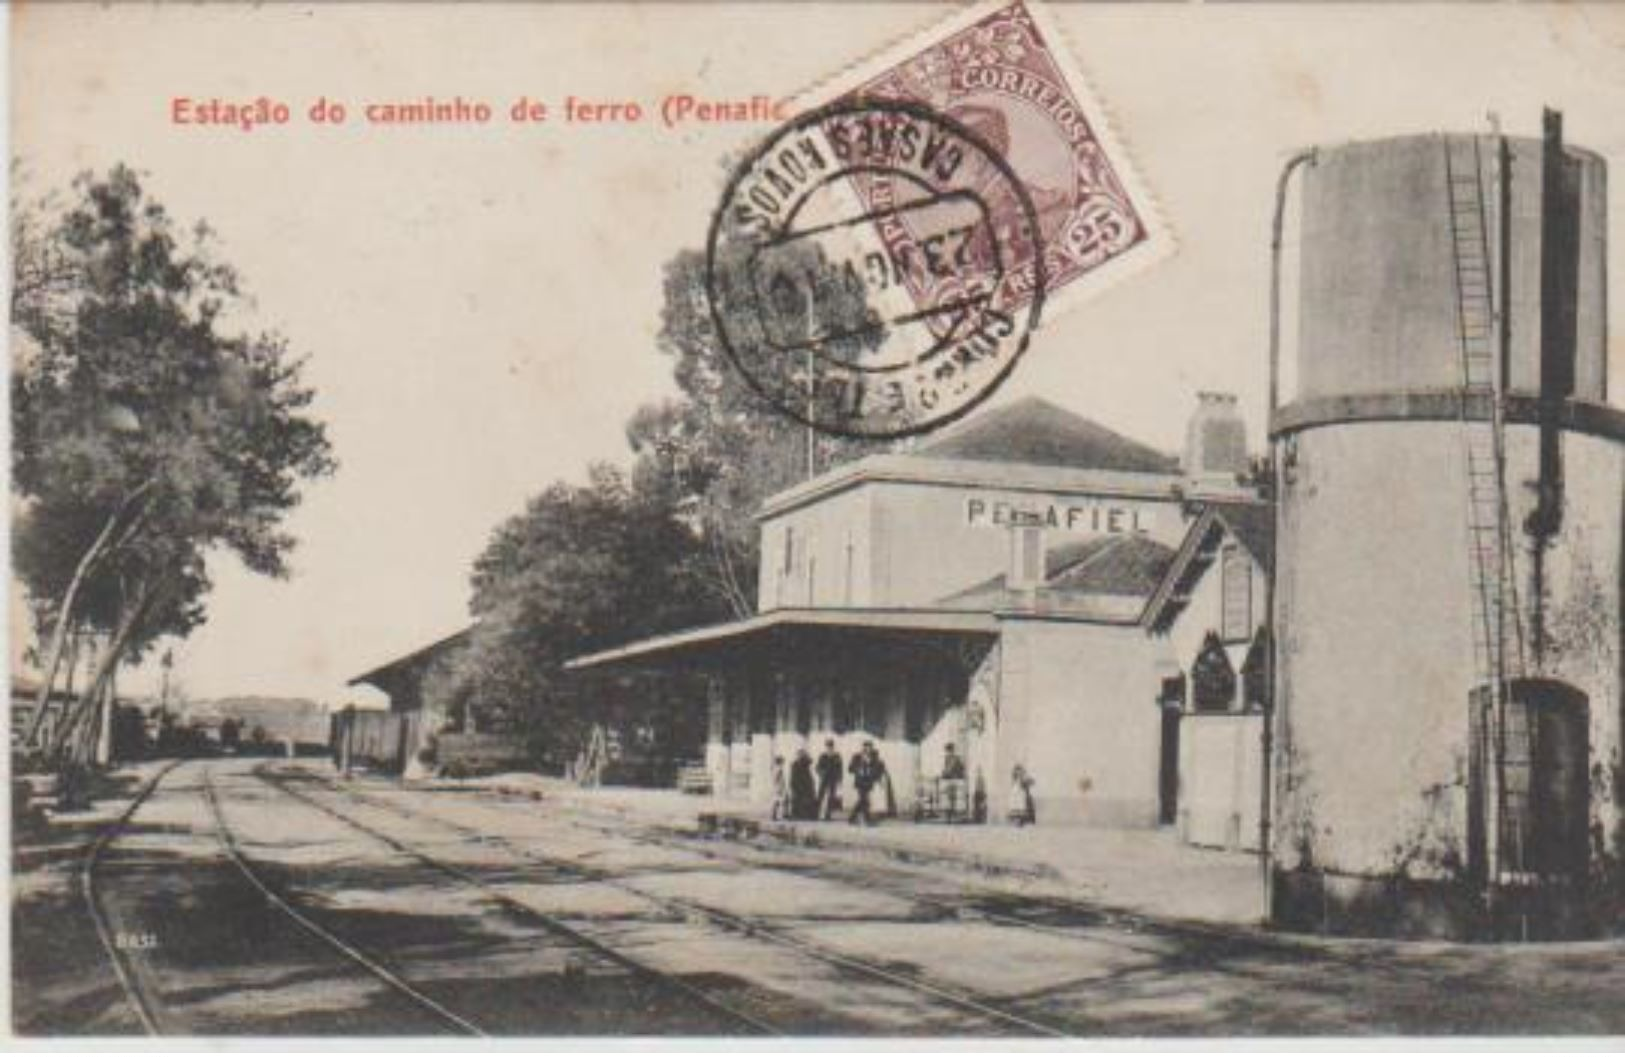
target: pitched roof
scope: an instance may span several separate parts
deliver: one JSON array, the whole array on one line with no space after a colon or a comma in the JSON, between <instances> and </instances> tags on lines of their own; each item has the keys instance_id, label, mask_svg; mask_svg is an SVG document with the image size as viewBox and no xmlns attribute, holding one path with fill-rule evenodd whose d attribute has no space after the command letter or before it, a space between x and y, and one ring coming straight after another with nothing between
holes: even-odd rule
<instances>
[{"instance_id":1,"label":"pitched roof","mask_svg":"<svg viewBox=\"0 0 1625 1057\"><path fill-rule=\"evenodd\" d=\"M1273 573L1273 509L1270 504L1214 501L1205 504L1201 513L1190 525L1185 538L1147 604L1144 619L1148 627L1159 629L1168 627L1185 608L1195 584L1215 561L1217 541L1226 535L1237 540L1268 576Z\"/></svg>"},{"instance_id":2,"label":"pitched roof","mask_svg":"<svg viewBox=\"0 0 1625 1057\"><path fill-rule=\"evenodd\" d=\"M915 449L913 454L929 457L1147 473L1178 473L1178 460L1035 396L977 415Z\"/></svg>"},{"instance_id":3,"label":"pitched roof","mask_svg":"<svg viewBox=\"0 0 1625 1057\"><path fill-rule=\"evenodd\" d=\"M1055 548L1051 555L1045 586L1052 589L1096 593L1148 596L1156 589L1175 555L1175 550L1144 535L1116 535Z\"/></svg>"},{"instance_id":4,"label":"pitched roof","mask_svg":"<svg viewBox=\"0 0 1625 1057\"><path fill-rule=\"evenodd\" d=\"M388 661L348 680L346 685L354 686L359 684L378 685L381 681L386 682L402 674L408 674L417 669L426 668L428 664L450 651L464 646L474 630L472 625L401 656Z\"/></svg>"},{"instance_id":5,"label":"pitched roof","mask_svg":"<svg viewBox=\"0 0 1625 1057\"><path fill-rule=\"evenodd\" d=\"M1261 503L1215 502L1209 505L1218 519L1222 520L1231 533L1267 572L1273 572L1274 515L1272 506Z\"/></svg>"},{"instance_id":6,"label":"pitched roof","mask_svg":"<svg viewBox=\"0 0 1625 1057\"><path fill-rule=\"evenodd\" d=\"M1134 621L1146 599L1155 591L1175 557L1174 550L1144 535L1109 535L1063 544L1046 552L1045 582L1033 592L1010 588L1006 574L996 575L943 599L938 605L965 609L1028 610Z\"/></svg>"}]
</instances>

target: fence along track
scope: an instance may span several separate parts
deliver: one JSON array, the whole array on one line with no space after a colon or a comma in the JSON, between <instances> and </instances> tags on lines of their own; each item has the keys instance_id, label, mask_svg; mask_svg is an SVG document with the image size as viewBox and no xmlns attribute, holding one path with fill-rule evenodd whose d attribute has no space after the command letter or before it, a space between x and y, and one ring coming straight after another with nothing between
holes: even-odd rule
<instances>
[{"instance_id":1,"label":"fence along track","mask_svg":"<svg viewBox=\"0 0 1625 1057\"><path fill-rule=\"evenodd\" d=\"M944 984L919 979L788 934L773 923L760 918L737 914L680 898L652 894L618 880L612 873L577 862L541 855L515 845L510 841L436 816L410 811L314 775L311 776L332 790L359 803L369 805L409 820L426 820L453 831L474 842L498 846L523 859L619 889L682 916L703 918L731 932L790 949L815 960L914 992L1031 1036L1072 1038L1075 1032L1001 1007L984 998ZM316 803L312 798L274 782L290 795Z\"/></svg>"},{"instance_id":2,"label":"fence along track","mask_svg":"<svg viewBox=\"0 0 1625 1057\"><path fill-rule=\"evenodd\" d=\"M164 779L185 761L177 759L157 772L140 788L121 814L101 832L88 848L78 871L79 887L103 950L115 974L124 997L147 1035L161 1035L159 1004L148 994L127 954L117 943L98 894L96 872L104 852L121 834L136 813Z\"/></svg>"},{"instance_id":3,"label":"fence along track","mask_svg":"<svg viewBox=\"0 0 1625 1057\"><path fill-rule=\"evenodd\" d=\"M302 929L375 978L462 1033L483 1038L488 1034L473 1023L429 997L392 971L303 914L261 879L244 856L224 816L214 784L212 772L205 768L203 785L204 795L214 819L218 836L230 859L240 872L268 901Z\"/></svg>"},{"instance_id":4,"label":"fence along track","mask_svg":"<svg viewBox=\"0 0 1625 1057\"><path fill-rule=\"evenodd\" d=\"M758 1034L783 1035L779 1029L670 974L650 966L583 933L558 919L504 893L462 868L431 856L339 811L257 769L253 774L267 785L418 861L480 891L489 898L522 917L536 922L548 931L634 974L699 1003Z\"/></svg>"}]
</instances>

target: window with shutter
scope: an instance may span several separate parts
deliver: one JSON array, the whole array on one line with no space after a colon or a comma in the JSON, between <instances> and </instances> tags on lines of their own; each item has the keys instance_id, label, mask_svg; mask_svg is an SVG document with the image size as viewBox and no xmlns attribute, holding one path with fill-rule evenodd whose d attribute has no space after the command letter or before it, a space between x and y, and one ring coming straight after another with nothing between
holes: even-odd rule
<instances>
[{"instance_id":1,"label":"window with shutter","mask_svg":"<svg viewBox=\"0 0 1625 1057\"><path fill-rule=\"evenodd\" d=\"M1222 596L1221 635L1225 642L1241 642L1251 639L1253 628L1251 562L1245 551L1234 543L1225 545L1221 553L1221 590Z\"/></svg>"}]
</instances>

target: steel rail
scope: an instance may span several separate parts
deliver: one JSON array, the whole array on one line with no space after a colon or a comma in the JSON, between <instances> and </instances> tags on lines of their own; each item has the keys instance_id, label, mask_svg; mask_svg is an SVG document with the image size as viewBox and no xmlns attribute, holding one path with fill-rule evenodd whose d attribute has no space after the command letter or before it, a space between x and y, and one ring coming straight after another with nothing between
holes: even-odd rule
<instances>
[{"instance_id":1,"label":"steel rail","mask_svg":"<svg viewBox=\"0 0 1625 1057\"><path fill-rule=\"evenodd\" d=\"M1016 926L1081 943L1112 947L1147 954L1161 954L1161 948L1126 941L1119 937L1085 936L1070 930L1008 914L956 902L950 897L920 893L901 883L908 873L895 867L883 867L894 879L876 885L888 892L921 905L963 917L968 914L995 924ZM665 835L645 829L637 833L618 831L604 822L571 820L570 825L607 836L616 836L635 844L642 844L695 854L705 858L723 859L734 865L777 872L806 875L805 868L753 858L742 848L721 852L714 846L691 848L692 839L678 834ZM1116 917L1140 927L1150 927L1138 917L1049 897L1027 895L1022 897L1039 908L1074 913L1088 913L1103 917ZM854 884L850 871L838 866L820 864L810 868L813 875L841 884ZM994 889L967 889L971 896L999 897L1007 894ZM876 883L872 874L861 878L867 884ZM1225 938L1239 940L1252 938L1225 934ZM1166 926L1156 925L1157 930L1166 930Z\"/></svg>"},{"instance_id":2,"label":"steel rail","mask_svg":"<svg viewBox=\"0 0 1625 1057\"><path fill-rule=\"evenodd\" d=\"M627 841L722 860L738 866L819 878L850 885L859 881L918 904L963 917L969 915L994 924L1018 927L1083 945L1104 946L1150 955L1165 955L1163 948L1130 941L1120 936L1083 935L1072 929L958 902L948 896L922 894L903 883L912 875L909 867L879 864L874 868L890 877L881 883L871 871L854 880L852 868L823 863L808 867L769 861L776 852L772 849L729 842L708 841L700 848L694 835L666 826L619 821L635 830L614 828L597 812L571 805L563 810L578 817L567 820L566 825ZM1371 961L1345 950L1331 949L1320 939L1186 919L1166 919L1053 895L1024 894L1020 897L1035 908L1071 914L1090 914L1101 918L1101 923L1141 935L1183 942L1203 940L1291 957L1315 957L1345 969L1370 971L1394 978L1423 980L1425 975L1409 967ZM1002 898L1011 894L991 886L965 886L966 897ZM764 857L751 857L747 849L761 852ZM1383 941L1339 940L1351 944Z\"/></svg>"},{"instance_id":3,"label":"steel rail","mask_svg":"<svg viewBox=\"0 0 1625 1057\"><path fill-rule=\"evenodd\" d=\"M1077 1032L994 1005L989 1000L950 986L897 973L861 958L838 952L808 940L785 933L775 924L758 917L742 915L680 898L654 894L619 880L612 872L573 861L538 854L501 837L496 837L437 816L404 809L312 774L331 789L361 803L374 806L409 820L426 819L484 845L498 844L523 859L609 885L688 918L699 916L735 933L790 949L810 958L900 987L1034 1036L1076 1038ZM290 795L301 796L290 789Z\"/></svg>"},{"instance_id":4,"label":"steel rail","mask_svg":"<svg viewBox=\"0 0 1625 1057\"><path fill-rule=\"evenodd\" d=\"M81 861L78 873L79 887L103 950L114 972L126 1000L147 1035L160 1036L158 1004L137 982L137 978L125 952L118 944L97 891L96 872L104 852L118 838L135 814L165 778L185 761L178 759L165 766L142 785L120 815L103 829L89 847Z\"/></svg>"},{"instance_id":5,"label":"steel rail","mask_svg":"<svg viewBox=\"0 0 1625 1057\"><path fill-rule=\"evenodd\" d=\"M465 1034L488 1038L488 1033L418 989L397 974L302 913L262 879L249 863L226 820L214 784L212 770L205 767L202 791L216 823L216 832L229 857L241 873L268 901L302 929L393 989Z\"/></svg>"},{"instance_id":6,"label":"steel rail","mask_svg":"<svg viewBox=\"0 0 1625 1057\"><path fill-rule=\"evenodd\" d=\"M1159 936L1176 941L1203 940L1251 948L1291 957L1313 956L1344 968L1375 971L1392 977L1422 980L1425 976L1412 969L1383 962L1374 964L1345 950L1330 949L1315 938L1279 933L1262 933L1248 929L1184 919L1160 919L1136 912L1100 906L1060 896L1023 894L1021 898L1036 908L1064 913L1097 915L1106 924L1129 930L1136 935ZM1016 926L1081 944L1113 947L1138 953L1156 955L1166 953L1160 948L1114 936L1082 935L1071 929L955 902L951 897L920 894L902 882L911 875L908 867L884 865L878 867L892 878L879 884L871 872L861 880L907 900L962 916L967 913L995 924ZM735 865L805 876L809 874L839 883L852 884L851 871L837 865L818 864L809 869L751 857L744 848L721 853L717 842L703 848L691 847L696 838L658 826L639 825L637 834L614 829L605 822L574 819L567 824L624 840L726 860ZM1004 897L1011 894L988 886L966 886L969 897ZM775 851L757 846L747 846L771 858ZM590 814L576 807L576 814Z\"/></svg>"},{"instance_id":7,"label":"steel rail","mask_svg":"<svg viewBox=\"0 0 1625 1057\"><path fill-rule=\"evenodd\" d=\"M269 786L296 800L306 804L394 849L478 890L515 913L537 922L546 929L632 973L693 1000L761 1034L783 1035L781 1030L672 975L636 959L503 892L462 868L430 855L350 816L256 769L253 775ZM341 787L334 786L339 792L349 792Z\"/></svg>"}]
</instances>

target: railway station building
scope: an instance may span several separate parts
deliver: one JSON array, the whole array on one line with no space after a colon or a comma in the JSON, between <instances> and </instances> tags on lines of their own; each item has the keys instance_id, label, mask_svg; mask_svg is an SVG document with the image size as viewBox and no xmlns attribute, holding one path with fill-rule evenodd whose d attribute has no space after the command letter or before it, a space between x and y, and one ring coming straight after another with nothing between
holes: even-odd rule
<instances>
[{"instance_id":1,"label":"railway station building","mask_svg":"<svg viewBox=\"0 0 1625 1057\"><path fill-rule=\"evenodd\" d=\"M743 621L668 634L575 660L574 670L699 671L709 677L706 763L715 792L765 809L772 799L772 763L835 742L845 760L872 739L887 765L897 812L907 817L938 780L949 744L964 759L972 786L984 792L990 822L1005 820L1014 768L1030 775L1038 822L1129 827L1176 825L1190 841L1229 847L1257 848L1271 514L1247 482L1245 431L1233 396L1202 393L1189 423L1183 458L1169 456L1047 402L1031 398L980 414L908 450L875 455L833 469L767 499L758 516L761 544L758 614Z\"/></svg>"}]
</instances>

